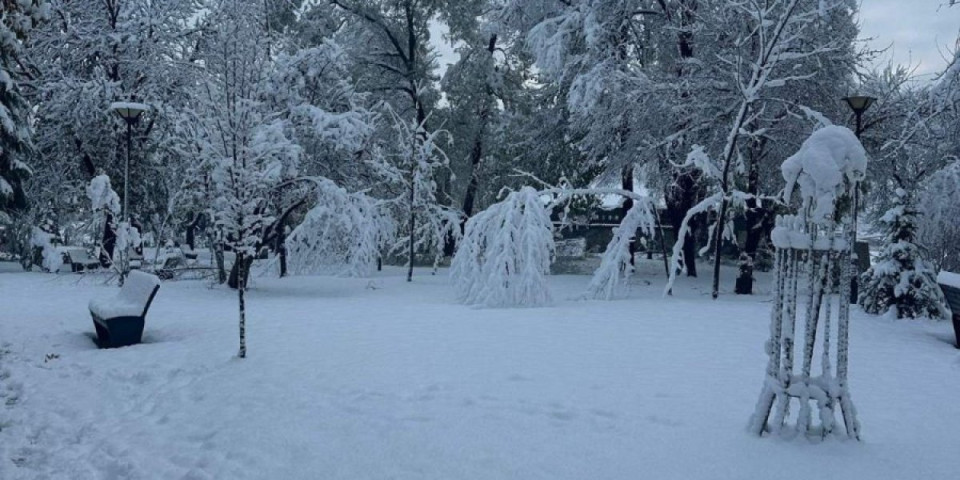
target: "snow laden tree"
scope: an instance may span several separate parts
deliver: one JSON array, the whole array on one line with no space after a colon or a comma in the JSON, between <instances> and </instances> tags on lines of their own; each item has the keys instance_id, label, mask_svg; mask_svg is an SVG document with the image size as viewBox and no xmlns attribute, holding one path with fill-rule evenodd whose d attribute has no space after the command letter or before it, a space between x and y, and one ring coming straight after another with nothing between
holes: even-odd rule
<instances>
[{"instance_id":1,"label":"snow laden tree","mask_svg":"<svg viewBox=\"0 0 960 480\"><path fill-rule=\"evenodd\" d=\"M169 194L180 182L178 177L196 159L196 148L181 145L174 118L196 105L193 86L198 83L201 37L211 17L198 12L205 2L196 0L119 0L101 1L47 0L51 11L50 19L35 30L25 46L38 80L30 91L30 99L36 106L35 163L40 177L28 186L30 194L43 188L39 183L58 181L73 188L72 195L55 198L42 208L53 208L64 223L74 220L75 202L82 201L84 185L101 172L108 174L118 189L123 188L126 124L107 108L112 102L134 100L151 104L151 112L133 126L134 157L129 166L129 204L147 229L153 229L153 213L162 217L167 209Z\"/></svg>"},{"instance_id":2,"label":"snow laden tree","mask_svg":"<svg viewBox=\"0 0 960 480\"><path fill-rule=\"evenodd\" d=\"M0 10L0 221L4 221L8 210L23 209L27 205L22 183L31 172L24 159L31 145L30 108L21 91L20 82L27 73L24 70L27 64L24 57L23 43L27 35L49 12L44 0L18 0L16 1L3 1Z\"/></svg>"},{"instance_id":3,"label":"snow laden tree","mask_svg":"<svg viewBox=\"0 0 960 480\"><path fill-rule=\"evenodd\" d=\"M738 93L736 103L729 108L734 112L723 140L716 149L694 144L683 166L695 168L712 184L714 193L690 209L681 223L673 256L674 269L665 291L671 290L678 268L687 261L681 247L695 215L709 211L716 211L716 221L709 231L710 243L700 253L713 249L714 259L712 297L718 298L721 251L724 240L732 236L730 210L734 207L744 208L748 202L760 201L759 195L741 191L737 178L744 153L740 145L743 138L762 139L770 128L758 122L765 116L768 103L793 103L782 99L781 89L795 83L801 83L812 75L817 67L817 59L831 55L840 47L829 40L815 38L816 25L833 10L842 8L842 3L825 1L815 4L799 0L774 0L762 4L754 2L730 2L730 15L723 20L737 27L730 30L748 32L734 38L733 48L722 53L721 60L726 66ZM806 106L798 105L797 112L810 111ZM815 41L806 41L813 36Z\"/></svg>"},{"instance_id":4,"label":"snow laden tree","mask_svg":"<svg viewBox=\"0 0 960 480\"><path fill-rule=\"evenodd\" d=\"M263 5L239 0L221 0L209 3L209 14L217 17L217 26L205 40L207 46L203 59L205 75L199 87L201 92L197 115L199 122L197 131L200 156L210 180L208 216L212 219L221 245L235 254L233 271L238 291L240 346L238 356L246 357L246 322L245 293L250 266L264 245L264 239L274 219L269 200L271 194L296 168L301 149L287 138L283 120L272 116L263 102L266 75L271 66L268 44L263 33Z\"/></svg>"},{"instance_id":5,"label":"snow laden tree","mask_svg":"<svg viewBox=\"0 0 960 480\"><path fill-rule=\"evenodd\" d=\"M341 46L331 39L326 38L290 54L279 54L273 63L273 71L266 85L266 107L284 121L290 137L303 151L295 173L300 180L286 181L270 198L277 217L264 241L278 254L280 277L287 274L286 233L300 217L304 209L316 202L324 203L323 192L334 192L324 187L331 183L354 192L369 187L369 179L374 173L367 159L374 144L373 139L377 126L375 113L366 108L367 97L355 90L349 72L351 61Z\"/></svg>"},{"instance_id":6,"label":"snow laden tree","mask_svg":"<svg viewBox=\"0 0 960 480\"><path fill-rule=\"evenodd\" d=\"M449 133L443 130L427 132L425 120L418 123L404 119L391 108L386 108L392 121L395 145L382 148L384 153L376 162L378 173L397 193L383 201L384 206L392 212L398 226L396 240L390 249L391 253L399 254L407 258L407 281L412 281L416 254L433 252L435 265L442 256L444 243L449 238L459 239L460 212L443 205L437 198L438 188L435 178L440 170L449 168L449 160L439 143L442 138L449 137Z\"/></svg>"},{"instance_id":7,"label":"snow laden tree","mask_svg":"<svg viewBox=\"0 0 960 480\"><path fill-rule=\"evenodd\" d=\"M600 265L594 274L588 287L588 294L591 298L610 300L622 293L634 271L633 256L631 245L639 231L646 234L649 239L653 237L656 223L652 211L653 206L646 198L632 201L632 206L627 212L620 225L614 228L613 237L610 241L603 255Z\"/></svg>"},{"instance_id":8,"label":"snow laden tree","mask_svg":"<svg viewBox=\"0 0 960 480\"><path fill-rule=\"evenodd\" d=\"M887 232L879 256L871 267L861 275L858 303L865 311L872 314L882 314L893 308L898 318L947 318L946 301L936 282L936 273L933 268L924 258L916 242L918 212L911 195L903 189L895 191L896 205L886 212L880 221Z\"/></svg>"},{"instance_id":9,"label":"snow laden tree","mask_svg":"<svg viewBox=\"0 0 960 480\"><path fill-rule=\"evenodd\" d=\"M489 307L538 306L548 304L552 299L546 282L555 248L552 223L547 205L542 194L531 187L524 187L517 191L509 193L505 199L487 208L467 221L464 234L453 260L450 271L459 301L465 304Z\"/></svg>"},{"instance_id":10,"label":"snow laden tree","mask_svg":"<svg viewBox=\"0 0 960 480\"><path fill-rule=\"evenodd\" d=\"M314 184L317 196L315 204L287 237L286 244L291 263L291 269L294 274L332 274L361 277L369 275L374 269L381 253L384 239L391 236L392 223L390 218L382 212L376 200L362 193L351 193L328 179L316 177L301 180Z\"/></svg>"},{"instance_id":11,"label":"snow laden tree","mask_svg":"<svg viewBox=\"0 0 960 480\"><path fill-rule=\"evenodd\" d=\"M924 247L936 269L960 273L960 220L960 161L935 173L925 185L919 195L917 209L924 213L917 218L917 242Z\"/></svg>"}]
</instances>

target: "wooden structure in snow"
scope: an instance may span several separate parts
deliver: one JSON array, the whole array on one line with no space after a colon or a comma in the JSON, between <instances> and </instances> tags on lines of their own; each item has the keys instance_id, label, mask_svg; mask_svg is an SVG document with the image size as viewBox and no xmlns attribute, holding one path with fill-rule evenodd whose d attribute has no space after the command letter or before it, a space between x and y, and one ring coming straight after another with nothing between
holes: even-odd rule
<instances>
[{"instance_id":1,"label":"wooden structure in snow","mask_svg":"<svg viewBox=\"0 0 960 480\"><path fill-rule=\"evenodd\" d=\"M768 360L763 388L749 427L757 436L767 432L787 437L797 436L824 437L833 434L859 439L860 428L848 387L848 348L850 285L853 274L851 251L854 228L855 192L865 173L866 160L862 147L851 131L840 127L827 127L816 132L806 141L800 151L785 162L782 169L787 183L783 197L789 205L797 185L801 202L797 215L778 216L771 238L776 249L775 263L777 271L774 302L771 313L770 338L766 345ZM843 429L838 427L837 410L842 418ZM813 414L816 409L818 422L814 425ZM796 331L801 318L802 332ZM806 302L797 302L802 295Z\"/></svg>"}]
</instances>

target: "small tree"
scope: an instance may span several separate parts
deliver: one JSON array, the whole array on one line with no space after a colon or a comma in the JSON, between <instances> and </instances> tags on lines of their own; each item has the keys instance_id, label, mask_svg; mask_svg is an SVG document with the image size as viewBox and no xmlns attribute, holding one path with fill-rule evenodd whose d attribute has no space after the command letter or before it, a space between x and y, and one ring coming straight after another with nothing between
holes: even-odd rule
<instances>
[{"instance_id":1,"label":"small tree","mask_svg":"<svg viewBox=\"0 0 960 480\"><path fill-rule=\"evenodd\" d=\"M542 194L531 187L523 187L518 191L510 193L505 199L471 218L465 225L465 233L451 265L451 273L459 300L465 304L492 307L515 306L538 306L548 303L551 299L546 280L555 247L552 224L547 207L541 198Z\"/></svg>"},{"instance_id":2,"label":"small tree","mask_svg":"<svg viewBox=\"0 0 960 480\"><path fill-rule=\"evenodd\" d=\"M915 318L919 317L946 318L945 300L935 281L935 273L930 264L923 259L919 247L915 244L917 225L917 212L911 197L904 189L898 189L896 193L896 204L879 220L887 229L884 246L876 263L862 275L860 281L862 285L858 301L865 311L872 314L881 314L894 307L898 318Z\"/></svg>"}]
</instances>

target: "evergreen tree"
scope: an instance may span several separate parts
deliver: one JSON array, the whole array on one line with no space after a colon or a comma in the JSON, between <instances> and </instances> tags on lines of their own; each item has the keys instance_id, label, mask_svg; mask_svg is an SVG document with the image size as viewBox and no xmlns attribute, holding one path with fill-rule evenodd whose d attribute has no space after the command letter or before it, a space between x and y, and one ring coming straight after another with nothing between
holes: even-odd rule
<instances>
[{"instance_id":1,"label":"evergreen tree","mask_svg":"<svg viewBox=\"0 0 960 480\"><path fill-rule=\"evenodd\" d=\"M0 63L0 216L4 211L26 207L26 200L21 183L30 174L30 169L22 159L30 145L30 137L29 106L21 94L18 84L23 66L22 43L28 32L45 16L46 8L42 0L13 2L7 1L0 3Z\"/></svg>"},{"instance_id":2,"label":"evergreen tree","mask_svg":"<svg viewBox=\"0 0 960 480\"><path fill-rule=\"evenodd\" d=\"M882 314L892 307L896 309L897 318L915 318L919 317L946 318L945 300L936 283L935 273L929 263L922 258L920 249L915 243L917 227L917 211L910 195L904 189L897 189L896 193L896 204L879 220L887 229L885 244L876 263L860 277L861 287L858 302L867 313Z\"/></svg>"}]
</instances>

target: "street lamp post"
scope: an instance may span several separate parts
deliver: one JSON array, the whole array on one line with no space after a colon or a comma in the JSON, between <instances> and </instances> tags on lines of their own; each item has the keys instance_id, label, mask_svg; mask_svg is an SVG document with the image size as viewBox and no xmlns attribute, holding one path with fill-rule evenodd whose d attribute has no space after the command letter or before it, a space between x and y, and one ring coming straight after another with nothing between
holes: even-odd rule
<instances>
[{"instance_id":1,"label":"street lamp post","mask_svg":"<svg viewBox=\"0 0 960 480\"><path fill-rule=\"evenodd\" d=\"M124 188L121 218L128 226L130 222L128 206L129 174L129 166L131 157L132 145L132 133L133 127L137 122L142 114L149 110L149 106L143 103L127 102L115 102L110 105L110 110L115 112L127 123L127 149L124 170ZM128 271L127 252L121 252L121 285Z\"/></svg>"},{"instance_id":2,"label":"street lamp post","mask_svg":"<svg viewBox=\"0 0 960 480\"><path fill-rule=\"evenodd\" d=\"M857 239L860 187L859 182L854 188L853 211L852 253L851 258L854 268L855 275L852 276L850 302L856 304L858 296L858 285L859 269L858 256L856 251ZM856 95L843 98L854 113L856 125L854 133L859 141L861 134L863 130L862 117L864 113L877 99L873 97Z\"/></svg>"}]
</instances>

